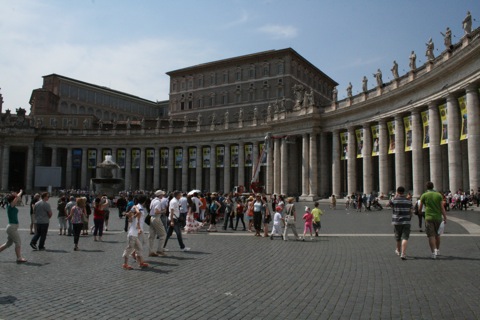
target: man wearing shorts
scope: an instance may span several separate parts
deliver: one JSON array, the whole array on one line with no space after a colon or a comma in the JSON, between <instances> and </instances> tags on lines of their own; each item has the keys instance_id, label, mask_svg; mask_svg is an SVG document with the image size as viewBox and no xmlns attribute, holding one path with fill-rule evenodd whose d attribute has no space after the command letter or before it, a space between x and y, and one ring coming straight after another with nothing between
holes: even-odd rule
<instances>
[{"instance_id":1,"label":"man wearing shorts","mask_svg":"<svg viewBox=\"0 0 480 320\"><path fill-rule=\"evenodd\" d=\"M405 189L402 185L397 188L397 193L395 197L390 201L390 204L393 209L392 216L392 224L394 227L394 232L396 243L396 248L395 253L400 256L402 260L406 260L406 253L407 243L409 238L410 232L410 224L412 212L412 202L405 197Z\"/></svg>"},{"instance_id":2,"label":"man wearing shorts","mask_svg":"<svg viewBox=\"0 0 480 320\"><path fill-rule=\"evenodd\" d=\"M443 220L445 224L447 219L443 201L443 196L438 192L434 190L434 186L432 182L427 182L426 187L427 191L423 194L420 199L419 212L423 211L422 210L423 206L425 206L425 223L426 233L428 238L431 251L431 258L434 259L439 255L440 237L438 233L439 227Z\"/></svg>"}]
</instances>

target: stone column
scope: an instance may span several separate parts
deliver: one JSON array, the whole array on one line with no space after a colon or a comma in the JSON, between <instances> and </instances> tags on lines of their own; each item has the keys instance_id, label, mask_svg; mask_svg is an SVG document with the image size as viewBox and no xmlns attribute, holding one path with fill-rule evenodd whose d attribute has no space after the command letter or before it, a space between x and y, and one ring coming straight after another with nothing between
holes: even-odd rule
<instances>
[{"instance_id":1,"label":"stone column","mask_svg":"<svg viewBox=\"0 0 480 320\"><path fill-rule=\"evenodd\" d=\"M97 148L97 157L96 170L96 177L100 177L101 173L101 169L98 166L98 164L103 162L104 161L103 156L103 152L102 148Z\"/></svg>"},{"instance_id":2,"label":"stone column","mask_svg":"<svg viewBox=\"0 0 480 320\"><path fill-rule=\"evenodd\" d=\"M273 194L274 192L274 168L273 145L273 141L271 138L269 142L268 140L267 157L267 161L266 188L266 193Z\"/></svg>"},{"instance_id":3,"label":"stone column","mask_svg":"<svg viewBox=\"0 0 480 320\"><path fill-rule=\"evenodd\" d=\"M395 189L400 186L406 187L405 170L405 149L397 146L404 146L404 135L405 129L404 131L403 116L401 115L396 115L394 123L395 123L395 181Z\"/></svg>"},{"instance_id":4,"label":"stone column","mask_svg":"<svg viewBox=\"0 0 480 320\"><path fill-rule=\"evenodd\" d=\"M379 121L379 182L380 194L388 195L389 190L388 163L388 133L386 121L384 118Z\"/></svg>"},{"instance_id":5,"label":"stone column","mask_svg":"<svg viewBox=\"0 0 480 320\"><path fill-rule=\"evenodd\" d=\"M72 148L68 146L67 151L66 166L65 173L66 171L65 182L65 187L68 189L72 188Z\"/></svg>"},{"instance_id":6,"label":"stone column","mask_svg":"<svg viewBox=\"0 0 480 320\"><path fill-rule=\"evenodd\" d=\"M174 168L175 158L174 149L171 145L168 149L168 165L167 182L168 190L170 191L174 191L175 186L174 181L174 174L175 166Z\"/></svg>"},{"instance_id":7,"label":"stone column","mask_svg":"<svg viewBox=\"0 0 480 320\"><path fill-rule=\"evenodd\" d=\"M160 177L159 179L160 171L160 153L159 148L158 146L154 146L154 159L153 178L153 185L154 191L158 190L160 187Z\"/></svg>"},{"instance_id":8,"label":"stone column","mask_svg":"<svg viewBox=\"0 0 480 320\"><path fill-rule=\"evenodd\" d=\"M309 142L309 138L307 133L302 134L302 192L301 196L304 197L308 195L309 193Z\"/></svg>"},{"instance_id":9,"label":"stone column","mask_svg":"<svg viewBox=\"0 0 480 320\"><path fill-rule=\"evenodd\" d=\"M428 123L429 127L429 133L430 145L429 149L430 159L430 174L431 180L434 184L436 190L443 191L442 166L442 159L440 145L440 121L438 105L434 102L430 102L428 105L428 109L429 119Z\"/></svg>"},{"instance_id":10,"label":"stone column","mask_svg":"<svg viewBox=\"0 0 480 320\"><path fill-rule=\"evenodd\" d=\"M356 149L355 128L350 126L348 129L348 150L347 154L348 158L347 163L347 176L348 190L348 194L356 193L358 191L357 188L356 165Z\"/></svg>"},{"instance_id":11,"label":"stone column","mask_svg":"<svg viewBox=\"0 0 480 320\"><path fill-rule=\"evenodd\" d=\"M318 195L323 197L330 189L329 183L330 179L328 178L331 174L327 159L328 152L324 152L328 149L327 142L327 132L320 132L320 144L319 148L320 156L320 172L319 176L320 180L320 187L318 193ZM318 151L317 154L318 156Z\"/></svg>"},{"instance_id":12,"label":"stone column","mask_svg":"<svg viewBox=\"0 0 480 320\"><path fill-rule=\"evenodd\" d=\"M332 173L331 171L332 177L332 194L339 198L341 194L341 166L340 145L339 130L333 130L332 141Z\"/></svg>"},{"instance_id":13,"label":"stone column","mask_svg":"<svg viewBox=\"0 0 480 320\"><path fill-rule=\"evenodd\" d=\"M79 187L83 188L89 185L87 180L88 176L87 172L88 170L88 149L86 148L82 148L82 153L81 172L81 186Z\"/></svg>"},{"instance_id":14,"label":"stone column","mask_svg":"<svg viewBox=\"0 0 480 320\"><path fill-rule=\"evenodd\" d=\"M315 131L310 134L309 149L309 192L309 196L314 200L318 198L318 157L317 138L317 134Z\"/></svg>"},{"instance_id":15,"label":"stone column","mask_svg":"<svg viewBox=\"0 0 480 320\"><path fill-rule=\"evenodd\" d=\"M286 138L282 138L281 141L281 151L280 149L281 157L280 155L281 161L280 167L281 172L280 179L281 179L280 186L280 192L283 194L288 194L288 164L287 151L287 147Z\"/></svg>"},{"instance_id":16,"label":"stone column","mask_svg":"<svg viewBox=\"0 0 480 320\"><path fill-rule=\"evenodd\" d=\"M420 197L424 190L424 182L423 178L424 174L423 172L424 168L423 161L423 149L422 142L423 138L422 129L422 122L421 115L418 109L411 112L412 120L412 160L413 182L413 197L418 198ZM396 150L399 146L396 146ZM401 147L404 148L403 144Z\"/></svg>"},{"instance_id":17,"label":"stone column","mask_svg":"<svg viewBox=\"0 0 480 320\"><path fill-rule=\"evenodd\" d=\"M9 178L9 170L10 150L10 146L8 145L4 145L3 149L2 166L2 190L6 191L10 191L10 187L8 186Z\"/></svg>"},{"instance_id":18,"label":"stone column","mask_svg":"<svg viewBox=\"0 0 480 320\"><path fill-rule=\"evenodd\" d=\"M362 151L363 163L363 193L367 194L371 194L373 190L373 185L372 162L372 140L371 127L370 123L368 123L363 125L363 147Z\"/></svg>"},{"instance_id":19,"label":"stone column","mask_svg":"<svg viewBox=\"0 0 480 320\"><path fill-rule=\"evenodd\" d=\"M34 167L34 145L32 144L28 145L28 149L27 162L26 167L27 165L26 180L26 184L25 189L29 191L31 191L33 188Z\"/></svg>"},{"instance_id":20,"label":"stone column","mask_svg":"<svg viewBox=\"0 0 480 320\"><path fill-rule=\"evenodd\" d=\"M57 147L53 147L50 149L52 149L51 166L52 167L56 167L57 165L57 151L58 151Z\"/></svg>"},{"instance_id":21,"label":"stone column","mask_svg":"<svg viewBox=\"0 0 480 320\"><path fill-rule=\"evenodd\" d=\"M469 187L476 192L480 184L480 171L478 168L480 161L480 115L479 94L477 85L471 84L466 89L466 101L468 125L468 153L469 175Z\"/></svg>"},{"instance_id":22,"label":"stone column","mask_svg":"<svg viewBox=\"0 0 480 320\"><path fill-rule=\"evenodd\" d=\"M274 142L274 193L279 194L281 193L281 143L281 139L275 139Z\"/></svg>"},{"instance_id":23,"label":"stone column","mask_svg":"<svg viewBox=\"0 0 480 320\"><path fill-rule=\"evenodd\" d=\"M224 193L228 193L228 192L232 191L231 184L231 177L230 173L231 169L230 156L230 144L226 143L225 143L224 164L224 182L223 189Z\"/></svg>"},{"instance_id":24,"label":"stone column","mask_svg":"<svg viewBox=\"0 0 480 320\"><path fill-rule=\"evenodd\" d=\"M238 165L238 185L241 186L245 186L245 143L243 142L239 142Z\"/></svg>"},{"instance_id":25,"label":"stone column","mask_svg":"<svg viewBox=\"0 0 480 320\"><path fill-rule=\"evenodd\" d=\"M216 181L216 146L217 145L213 144L209 147L211 147L211 151L210 168L210 185L209 189L211 192L215 192L219 190L217 190Z\"/></svg>"},{"instance_id":26,"label":"stone column","mask_svg":"<svg viewBox=\"0 0 480 320\"><path fill-rule=\"evenodd\" d=\"M454 192L462 188L463 183L462 174L463 173L462 166L462 160L460 140L461 123L459 107L457 98L452 94L447 95L447 125L448 147L448 161L449 183L449 189Z\"/></svg>"},{"instance_id":27,"label":"stone column","mask_svg":"<svg viewBox=\"0 0 480 320\"><path fill-rule=\"evenodd\" d=\"M131 190L132 176L131 172L132 166L132 149L129 147L127 147L125 151L126 153L125 158L126 156L125 163L125 179L124 181L126 190Z\"/></svg>"},{"instance_id":28,"label":"stone column","mask_svg":"<svg viewBox=\"0 0 480 320\"><path fill-rule=\"evenodd\" d=\"M259 153L258 142L254 141L252 144L252 177L250 177L250 182L255 173L255 169L258 170L258 174L260 174L260 169L261 169L258 162L259 158Z\"/></svg>"},{"instance_id":29,"label":"stone column","mask_svg":"<svg viewBox=\"0 0 480 320\"><path fill-rule=\"evenodd\" d=\"M196 148L197 159L196 164L196 170L195 189L202 190L202 171L203 165L202 161L198 161L201 159L202 153L202 148L198 146Z\"/></svg>"},{"instance_id":30,"label":"stone column","mask_svg":"<svg viewBox=\"0 0 480 320\"><path fill-rule=\"evenodd\" d=\"M145 147L141 147L139 148L140 152L140 159L139 178L139 189L141 190L145 190L146 174L146 151Z\"/></svg>"},{"instance_id":31,"label":"stone column","mask_svg":"<svg viewBox=\"0 0 480 320\"><path fill-rule=\"evenodd\" d=\"M182 178L181 187L182 191L186 192L190 191L188 189L188 169L189 171L188 164L188 147L186 146L184 146L182 152L182 175L181 173Z\"/></svg>"}]
</instances>

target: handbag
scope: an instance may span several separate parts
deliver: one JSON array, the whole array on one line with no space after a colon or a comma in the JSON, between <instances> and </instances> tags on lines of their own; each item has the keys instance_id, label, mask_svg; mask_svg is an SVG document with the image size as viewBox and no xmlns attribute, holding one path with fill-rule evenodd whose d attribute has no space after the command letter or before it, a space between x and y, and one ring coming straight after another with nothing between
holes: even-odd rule
<instances>
[{"instance_id":1,"label":"handbag","mask_svg":"<svg viewBox=\"0 0 480 320\"><path fill-rule=\"evenodd\" d=\"M149 214L147 214L144 219L144 222L148 225L150 225L152 216Z\"/></svg>"},{"instance_id":2,"label":"handbag","mask_svg":"<svg viewBox=\"0 0 480 320\"><path fill-rule=\"evenodd\" d=\"M294 207L293 206L289 206L287 212L285 216L285 220L286 224L295 224L295 218L293 214L292 213Z\"/></svg>"}]
</instances>

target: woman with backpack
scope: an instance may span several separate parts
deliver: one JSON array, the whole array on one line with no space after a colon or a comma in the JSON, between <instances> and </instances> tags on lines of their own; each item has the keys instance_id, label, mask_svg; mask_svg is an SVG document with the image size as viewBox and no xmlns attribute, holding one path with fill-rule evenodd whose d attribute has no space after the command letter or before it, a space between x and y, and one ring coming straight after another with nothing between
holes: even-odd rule
<instances>
[{"instance_id":1,"label":"woman with backpack","mask_svg":"<svg viewBox=\"0 0 480 320\"><path fill-rule=\"evenodd\" d=\"M210 224L208 229L206 230L209 232L215 232L217 231L216 226L216 218L219 212L221 205L218 201L217 198L218 197L217 193L213 193L211 199L211 201L208 207L209 211L210 219Z\"/></svg>"}]
</instances>

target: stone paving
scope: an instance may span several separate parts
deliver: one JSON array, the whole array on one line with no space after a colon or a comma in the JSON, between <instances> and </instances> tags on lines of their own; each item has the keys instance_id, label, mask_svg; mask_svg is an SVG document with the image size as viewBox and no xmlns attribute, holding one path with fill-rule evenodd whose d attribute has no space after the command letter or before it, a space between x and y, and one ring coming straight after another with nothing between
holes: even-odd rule
<instances>
[{"instance_id":1,"label":"stone paving","mask_svg":"<svg viewBox=\"0 0 480 320\"><path fill-rule=\"evenodd\" d=\"M123 221L112 210L110 228L102 242L94 242L92 236L80 237L80 251L73 251L73 237L58 235L56 218L52 219L45 252L33 251L28 245L31 237L28 231L26 207L22 208L19 215L24 254L29 263L16 265L13 246L0 254L0 319L302 319L480 319L478 299L480 295L480 233L476 231L480 223L480 211L449 212L453 219L447 223L446 234L442 237L441 256L436 260L430 259L426 235L419 232L414 216L413 229L407 252L408 260L404 261L394 254L394 242L389 210L367 213L359 213L344 209L330 210L326 204L321 204L324 211L321 236L313 241L283 241L279 239L259 238L243 231L193 234L184 236L185 244L193 249L189 252L181 252L174 237L168 243L168 257L147 258L152 267L145 269L123 270L121 256L126 244L126 235L123 231ZM5 241L6 213L0 208L0 243ZM302 222L297 222L297 230L302 233ZM297 203L297 210L303 210L304 203ZM469 232L462 225L470 226Z\"/></svg>"}]
</instances>

